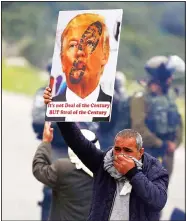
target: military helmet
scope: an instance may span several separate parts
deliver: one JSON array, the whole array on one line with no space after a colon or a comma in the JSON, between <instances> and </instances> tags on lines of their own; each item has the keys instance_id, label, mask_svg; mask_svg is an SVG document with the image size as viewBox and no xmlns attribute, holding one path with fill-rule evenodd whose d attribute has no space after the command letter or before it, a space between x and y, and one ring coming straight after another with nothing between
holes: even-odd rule
<instances>
[{"instance_id":1,"label":"military helmet","mask_svg":"<svg viewBox=\"0 0 186 221\"><path fill-rule=\"evenodd\" d=\"M155 56L151 58L147 61L145 65L145 69L150 78L149 80L159 81L162 82L166 82L167 79L173 76L173 75L176 71L183 72L185 71L185 63L181 58L176 55L172 55L174 56L165 57L167 56Z\"/></svg>"},{"instance_id":2,"label":"military helmet","mask_svg":"<svg viewBox=\"0 0 186 221\"><path fill-rule=\"evenodd\" d=\"M173 69L175 68L168 68L167 65L169 59L167 57L163 56L155 56L148 60L145 66L145 70L146 70L150 78L149 80L160 81L160 82L164 82L170 77L171 77L175 70Z\"/></svg>"}]
</instances>

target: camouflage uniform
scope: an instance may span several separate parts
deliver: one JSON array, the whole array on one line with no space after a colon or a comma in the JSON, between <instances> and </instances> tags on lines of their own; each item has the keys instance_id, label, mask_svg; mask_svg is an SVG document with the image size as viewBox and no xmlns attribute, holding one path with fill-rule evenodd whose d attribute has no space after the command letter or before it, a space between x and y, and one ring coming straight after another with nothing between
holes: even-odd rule
<instances>
[{"instance_id":1,"label":"camouflage uniform","mask_svg":"<svg viewBox=\"0 0 186 221\"><path fill-rule=\"evenodd\" d=\"M176 143L177 147L179 146L182 140L182 125L180 116L177 110L177 107L175 103L175 95L172 91L172 89L169 89L169 93L161 96L157 96L153 97L148 90L145 92L138 92L134 94L131 99L130 108L131 124L131 128L135 129L142 135L143 139L143 145L146 152L148 152L155 157L159 158L163 162L167 169L170 175L172 173L173 161L174 153L167 152L167 147L168 146L164 145L168 140L172 141Z\"/></svg>"},{"instance_id":2,"label":"camouflage uniform","mask_svg":"<svg viewBox=\"0 0 186 221\"><path fill-rule=\"evenodd\" d=\"M163 160L164 164L165 164L169 174L169 176L172 174L174 161L174 152L167 152L164 157ZM182 142L183 140L183 123L181 119L180 118L180 123L178 127L177 128L175 141L176 145L176 148L178 148ZM175 100L176 100L177 96L176 92L175 91L170 89L169 92L170 97Z\"/></svg>"}]
</instances>

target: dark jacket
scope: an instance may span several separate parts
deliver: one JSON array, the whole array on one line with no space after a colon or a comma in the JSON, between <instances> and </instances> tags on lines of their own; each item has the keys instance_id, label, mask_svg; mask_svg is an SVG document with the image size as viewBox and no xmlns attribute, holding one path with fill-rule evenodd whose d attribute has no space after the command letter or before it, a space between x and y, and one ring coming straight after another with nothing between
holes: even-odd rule
<instances>
[{"instance_id":1,"label":"dark jacket","mask_svg":"<svg viewBox=\"0 0 186 221\"><path fill-rule=\"evenodd\" d=\"M99 150L89 141L83 136L76 124L67 122L65 123L57 123L64 138L67 143L81 160L94 174L94 178L93 195L90 213L88 219L90 221L108 221L111 214L113 204L116 190L116 183L114 179L104 170L103 165L103 161L105 154L103 151ZM145 153L143 157L143 166L142 171L138 171L136 167L129 171L126 175L132 185L132 189L130 197L129 213L130 221L155 221L159 220L159 214L165 205L167 200L168 175L166 170L163 168L158 160Z\"/></svg>"},{"instance_id":2,"label":"dark jacket","mask_svg":"<svg viewBox=\"0 0 186 221\"><path fill-rule=\"evenodd\" d=\"M100 91L97 102L110 102L111 104L112 97L106 94L102 91L101 87L100 86ZM66 89L63 94L60 94L52 98L52 101L55 102L64 102L68 101L66 99ZM48 121L65 121L65 117L47 117L46 115L45 119ZM109 123L110 115L107 117L94 117L93 120L95 122L104 121L108 121Z\"/></svg>"},{"instance_id":3,"label":"dark jacket","mask_svg":"<svg viewBox=\"0 0 186 221\"><path fill-rule=\"evenodd\" d=\"M52 188L52 202L49 220L56 221L60 220L63 221L67 220L80 221L86 220L88 216L90 208L91 199L92 197L93 179L87 174L82 170L77 170L74 164L67 158L59 159L53 163L51 163L51 147L50 143L41 143L38 148L34 157L33 162L33 173L36 178L41 182Z\"/></svg>"}]
</instances>

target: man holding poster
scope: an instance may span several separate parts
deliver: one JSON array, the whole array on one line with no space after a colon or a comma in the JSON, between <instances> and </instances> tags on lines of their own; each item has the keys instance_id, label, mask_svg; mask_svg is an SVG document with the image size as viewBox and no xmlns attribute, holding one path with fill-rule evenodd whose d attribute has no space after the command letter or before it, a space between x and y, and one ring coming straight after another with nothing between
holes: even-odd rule
<instances>
[{"instance_id":1,"label":"man holding poster","mask_svg":"<svg viewBox=\"0 0 186 221\"><path fill-rule=\"evenodd\" d=\"M109 33L105 21L104 16L92 13L85 13L81 14L78 14L70 20L61 35L60 40L60 59L63 73L65 74L67 88L63 91L65 92L53 96L52 101L55 102L63 102L67 103L62 107L69 108L71 103L81 104L82 109L84 112L79 111L80 115L71 113L64 115L65 111L50 112L48 107L48 111L46 114L46 120L55 121L85 121L89 122L94 121L109 121L112 101L112 96L104 92L101 87L100 82L102 76L106 65L108 63L110 51L110 44ZM107 111L105 114L103 108L107 106ZM95 108L95 112L93 107L100 108L100 111ZM83 106L86 102L88 106ZM85 110L84 107L89 108Z\"/></svg>"}]
</instances>

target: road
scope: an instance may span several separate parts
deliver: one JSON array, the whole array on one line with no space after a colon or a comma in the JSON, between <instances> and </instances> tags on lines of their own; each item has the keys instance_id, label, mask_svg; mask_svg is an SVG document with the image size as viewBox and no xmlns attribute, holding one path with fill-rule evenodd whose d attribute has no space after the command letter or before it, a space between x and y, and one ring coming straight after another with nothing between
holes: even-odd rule
<instances>
[{"instance_id":1,"label":"road","mask_svg":"<svg viewBox=\"0 0 186 221\"><path fill-rule=\"evenodd\" d=\"M13 94L3 92L2 97L2 143L3 150L2 151L2 220L40 220L40 207L36 205L38 200L42 199L42 185L33 177L32 172L32 160L36 149L39 143L36 139L31 127L31 117L32 99L24 96L17 96Z\"/></svg>"},{"instance_id":2,"label":"road","mask_svg":"<svg viewBox=\"0 0 186 221\"><path fill-rule=\"evenodd\" d=\"M42 185L32 176L32 160L37 147L40 142L36 139L31 127L31 117L32 99L29 97L14 94L3 91L2 94L2 125L2 179L2 220L40 220L40 207L36 205L38 201L42 199ZM163 212L162 220L168 220L173 208L177 207L185 211L185 162L185 149L182 145L176 152L175 157L175 165L169 188L168 201Z\"/></svg>"}]
</instances>

